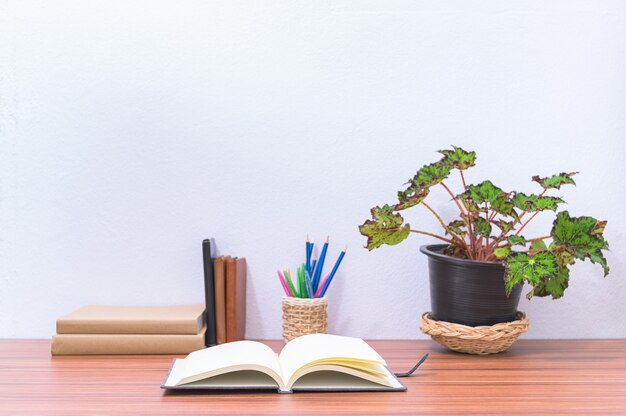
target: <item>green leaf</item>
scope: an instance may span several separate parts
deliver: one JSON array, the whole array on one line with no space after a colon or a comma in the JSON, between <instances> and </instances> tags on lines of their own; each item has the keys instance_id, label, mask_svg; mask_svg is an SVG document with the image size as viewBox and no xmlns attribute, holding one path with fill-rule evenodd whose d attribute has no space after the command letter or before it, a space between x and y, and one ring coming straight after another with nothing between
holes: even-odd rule
<instances>
[{"instance_id":1,"label":"green leaf","mask_svg":"<svg viewBox=\"0 0 626 416\"><path fill-rule=\"evenodd\" d=\"M551 295L553 299L557 299L563 296L564 290L568 287L569 275L569 269L566 267L560 267L555 275L546 278L540 282L525 296L530 299L534 296L543 297Z\"/></svg>"},{"instance_id":2,"label":"green leaf","mask_svg":"<svg viewBox=\"0 0 626 416\"><path fill-rule=\"evenodd\" d=\"M556 211L558 204L566 202L564 200L558 197L548 196L541 196L533 194L529 195L522 193L516 193L511 200L514 206L523 211L530 212L549 210Z\"/></svg>"},{"instance_id":3,"label":"green leaf","mask_svg":"<svg viewBox=\"0 0 626 416\"><path fill-rule=\"evenodd\" d=\"M514 245L519 245L524 246L527 242L525 238L525 237L517 235L512 235L507 238L507 239L509 243L513 246Z\"/></svg>"},{"instance_id":4,"label":"green leaf","mask_svg":"<svg viewBox=\"0 0 626 416\"><path fill-rule=\"evenodd\" d=\"M491 209L495 210L498 213L503 215L510 216L519 221L519 217L516 211L515 211L513 203L510 202L504 192L502 195L498 196L494 202L490 204Z\"/></svg>"},{"instance_id":5,"label":"green leaf","mask_svg":"<svg viewBox=\"0 0 626 416\"><path fill-rule=\"evenodd\" d=\"M497 220L493 222L504 234L505 234L512 230L514 225L512 221L506 222L508 221L501 220Z\"/></svg>"},{"instance_id":6,"label":"green leaf","mask_svg":"<svg viewBox=\"0 0 626 416\"><path fill-rule=\"evenodd\" d=\"M488 237L490 234L492 229L491 225L488 221L481 217L478 217L473 220L473 229L475 234L478 235L482 235Z\"/></svg>"},{"instance_id":7,"label":"green leaf","mask_svg":"<svg viewBox=\"0 0 626 416\"><path fill-rule=\"evenodd\" d=\"M398 192L398 197L399 203L395 205L395 210L403 210L409 208L418 204L424 200L429 194L429 189L412 189L410 188L405 191Z\"/></svg>"},{"instance_id":8,"label":"green leaf","mask_svg":"<svg viewBox=\"0 0 626 416\"><path fill-rule=\"evenodd\" d=\"M449 229L453 232L458 235L462 235L466 233L466 230L463 228L467 225L465 221L461 220L454 220L447 225L448 230Z\"/></svg>"},{"instance_id":9,"label":"green leaf","mask_svg":"<svg viewBox=\"0 0 626 416\"><path fill-rule=\"evenodd\" d=\"M398 192L398 198L399 202L395 207L396 210L403 210L416 205L423 201L428 195L430 191L429 188L439 183L448 177L452 168L450 163L444 157L439 161L429 165L426 165L419 169L412 179L407 182L410 185L403 191Z\"/></svg>"},{"instance_id":10,"label":"green leaf","mask_svg":"<svg viewBox=\"0 0 626 416\"><path fill-rule=\"evenodd\" d=\"M455 169L464 170L475 165L476 153L473 151L468 152L456 146L452 146L454 150L440 150L439 153L443 154Z\"/></svg>"},{"instance_id":11,"label":"green leaf","mask_svg":"<svg viewBox=\"0 0 626 416\"><path fill-rule=\"evenodd\" d=\"M532 286L536 286L546 277L554 276L557 272L557 267L555 255L549 251L543 251L531 256L524 252L516 252L505 259L505 287L507 295L509 295L513 287L520 283L527 282Z\"/></svg>"},{"instance_id":12,"label":"green leaf","mask_svg":"<svg viewBox=\"0 0 626 416\"><path fill-rule=\"evenodd\" d=\"M503 258L509 255L510 251L510 247L499 247L494 250L494 255L498 258Z\"/></svg>"},{"instance_id":13,"label":"green leaf","mask_svg":"<svg viewBox=\"0 0 626 416\"><path fill-rule=\"evenodd\" d=\"M530 248L532 250L538 251L539 250L547 250L548 248L543 240L536 240L531 243Z\"/></svg>"},{"instance_id":14,"label":"green leaf","mask_svg":"<svg viewBox=\"0 0 626 416\"><path fill-rule=\"evenodd\" d=\"M469 184L467 191L458 196L464 199L470 199L476 204L481 204L486 202L491 204L495 203L498 199L505 195L502 189L496 186L491 182L491 181L487 180L477 185Z\"/></svg>"},{"instance_id":15,"label":"green leaf","mask_svg":"<svg viewBox=\"0 0 626 416\"><path fill-rule=\"evenodd\" d=\"M557 216L553 223L551 234L553 241L552 246L554 250L562 249L570 253L577 259L583 260L589 258L591 262L600 264L603 268L605 277L609 272L609 268L606 260L603 255L602 250L608 250L608 243L603 236L603 232L606 225L606 221L599 221L592 217L587 216L577 217L570 217L568 211L561 211Z\"/></svg>"},{"instance_id":16,"label":"green leaf","mask_svg":"<svg viewBox=\"0 0 626 416\"><path fill-rule=\"evenodd\" d=\"M401 242L408 237L410 228L408 224L403 224L404 220L400 214L394 212L394 206L386 205L381 208L377 206L371 209L372 220L368 220L358 228L361 234L368 237L366 248L372 250L379 247L384 244L391 245L395 245Z\"/></svg>"},{"instance_id":17,"label":"green leaf","mask_svg":"<svg viewBox=\"0 0 626 416\"><path fill-rule=\"evenodd\" d=\"M451 164L447 162L445 157L439 161L429 165L426 165L419 169L412 179L408 180L412 187L408 188L414 190L428 188L438 184L448 177L452 168Z\"/></svg>"},{"instance_id":18,"label":"green leaf","mask_svg":"<svg viewBox=\"0 0 626 416\"><path fill-rule=\"evenodd\" d=\"M579 172L574 172L566 173L562 172L562 173L548 177L544 178L540 178L539 176L533 176L532 180L538 183L545 189L560 189L561 185L570 184L576 185L572 177Z\"/></svg>"}]
</instances>

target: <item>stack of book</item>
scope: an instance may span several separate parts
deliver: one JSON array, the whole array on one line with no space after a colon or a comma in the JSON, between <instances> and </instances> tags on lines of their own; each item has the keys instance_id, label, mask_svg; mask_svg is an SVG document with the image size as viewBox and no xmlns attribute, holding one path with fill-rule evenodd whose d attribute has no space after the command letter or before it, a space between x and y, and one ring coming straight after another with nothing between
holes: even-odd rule
<instances>
[{"instance_id":1,"label":"stack of book","mask_svg":"<svg viewBox=\"0 0 626 416\"><path fill-rule=\"evenodd\" d=\"M88 305L58 319L56 325L57 334L52 338L52 355L128 354L184 354L204 348L206 328L204 320L205 304L191 305L161 306L120 306Z\"/></svg>"},{"instance_id":2,"label":"stack of book","mask_svg":"<svg viewBox=\"0 0 626 416\"><path fill-rule=\"evenodd\" d=\"M212 242L207 238L202 244L205 305L149 306L113 306L91 305L85 306L57 320L57 333L52 339L52 355L129 354L185 354L218 344L245 339L246 299L246 281L247 267L245 258L225 256L212 257Z\"/></svg>"}]
</instances>

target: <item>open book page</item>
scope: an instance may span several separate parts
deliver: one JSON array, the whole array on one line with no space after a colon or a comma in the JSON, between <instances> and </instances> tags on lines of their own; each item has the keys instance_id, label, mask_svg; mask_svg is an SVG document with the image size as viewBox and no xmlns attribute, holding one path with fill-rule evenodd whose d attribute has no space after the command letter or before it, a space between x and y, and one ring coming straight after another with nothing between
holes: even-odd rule
<instances>
[{"instance_id":1,"label":"open book page","mask_svg":"<svg viewBox=\"0 0 626 416\"><path fill-rule=\"evenodd\" d=\"M289 342L283 349L279 359L286 385L289 389L298 376L302 374L304 369L321 364L337 366L337 370L344 368L350 368L376 376L386 364L383 358L364 341L356 338L324 334L313 334L297 338Z\"/></svg>"},{"instance_id":2,"label":"open book page","mask_svg":"<svg viewBox=\"0 0 626 416\"><path fill-rule=\"evenodd\" d=\"M229 372L248 370L260 371L267 374L275 380L279 387L284 385L277 354L269 347L262 343L251 341L236 341L193 352L182 360L177 360L170 376L167 384L181 385L190 383Z\"/></svg>"},{"instance_id":3,"label":"open book page","mask_svg":"<svg viewBox=\"0 0 626 416\"><path fill-rule=\"evenodd\" d=\"M347 390L359 388L365 389L374 387L371 383L396 389L404 387L392 373L384 366L380 364L373 365L378 371L372 372L346 366L321 364L310 367L305 367L297 371L288 387L295 389L304 389Z\"/></svg>"}]
</instances>

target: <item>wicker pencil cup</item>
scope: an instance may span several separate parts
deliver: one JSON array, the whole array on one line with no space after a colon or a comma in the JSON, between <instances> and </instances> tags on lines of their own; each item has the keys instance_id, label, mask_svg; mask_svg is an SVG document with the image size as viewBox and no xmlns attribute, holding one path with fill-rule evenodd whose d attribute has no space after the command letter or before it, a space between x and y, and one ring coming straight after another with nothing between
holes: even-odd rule
<instances>
[{"instance_id":1,"label":"wicker pencil cup","mask_svg":"<svg viewBox=\"0 0 626 416\"><path fill-rule=\"evenodd\" d=\"M321 333L326 333L327 327L327 297L317 298L303 298L289 297L283 296L282 301L283 335L285 343L299 336L308 334Z\"/></svg>"}]
</instances>

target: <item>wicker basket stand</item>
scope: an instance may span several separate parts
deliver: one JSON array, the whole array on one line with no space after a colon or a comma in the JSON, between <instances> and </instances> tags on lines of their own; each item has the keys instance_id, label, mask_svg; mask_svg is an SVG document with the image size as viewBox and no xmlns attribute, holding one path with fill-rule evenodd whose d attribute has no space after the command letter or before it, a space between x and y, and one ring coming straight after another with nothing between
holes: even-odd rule
<instances>
[{"instance_id":1,"label":"wicker basket stand","mask_svg":"<svg viewBox=\"0 0 626 416\"><path fill-rule=\"evenodd\" d=\"M465 353L483 355L498 353L507 350L517 339L520 335L528 330L529 326L529 321L524 313L518 311L514 321L487 326L480 326L472 327L464 325L442 321L434 320L430 312L424 313L421 318L420 329L423 333L430 335L433 340L442 345L452 350Z\"/></svg>"}]
</instances>

